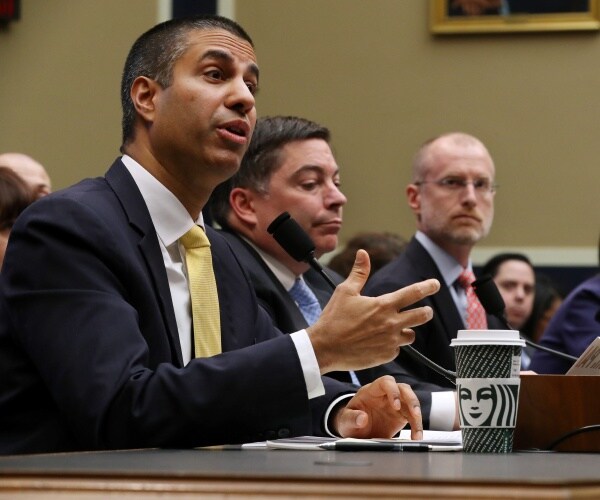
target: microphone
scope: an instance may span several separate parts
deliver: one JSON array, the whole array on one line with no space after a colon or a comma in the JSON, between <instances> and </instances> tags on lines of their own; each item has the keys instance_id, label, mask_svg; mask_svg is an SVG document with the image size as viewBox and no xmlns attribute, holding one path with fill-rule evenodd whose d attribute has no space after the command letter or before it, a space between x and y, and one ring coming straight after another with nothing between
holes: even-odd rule
<instances>
[{"instance_id":1,"label":"microphone","mask_svg":"<svg viewBox=\"0 0 600 500\"><path fill-rule=\"evenodd\" d=\"M304 230L291 216L288 212L283 212L268 226L267 230L288 254L296 260L300 262L306 262L314 268L325 280L334 291L336 286L332 279L329 277L323 267L314 256L315 246L309 235ZM409 345L401 347L414 359L416 359L447 379L455 385L456 373L440 366Z\"/></svg>"},{"instance_id":2,"label":"microphone","mask_svg":"<svg viewBox=\"0 0 600 500\"><path fill-rule=\"evenodd\" d=\"M314 243L310 237L292 217L287 211L281 214L271 222L267 229L268 233L272 235L285 251L292 257L299 262L306 262L318 272L334 290L337 287L331 278L325 271L314 255L315 247Z\"/></svg>"},{"instance_id":3,"label":"microphone","mask_svg":"<svg viewBox=\"0 0 600 500\"><path fill-rule=\"evenodd\" d=\"M505 315L505 303L493 279L490 275L484 275L471 284L480 302L487 313L494 316L499 319L506 328L510 330L515 330L508 322ZM555 355L573 361L577 361L576 357L552 349L538 344L522 336L521 339L525 341L526 345Z\"/></svg>"}]
</instances>

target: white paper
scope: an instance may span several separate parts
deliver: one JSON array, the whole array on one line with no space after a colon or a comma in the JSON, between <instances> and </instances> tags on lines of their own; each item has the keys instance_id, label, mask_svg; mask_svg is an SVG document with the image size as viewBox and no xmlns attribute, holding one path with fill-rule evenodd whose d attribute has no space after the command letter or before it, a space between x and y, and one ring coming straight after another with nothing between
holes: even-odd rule
<instances>
[{"instance_id":1,"label":"white paper","mask_svg":"<svg viewBox=\"0 0 600 500\"><path fill-rule=\"evenodd\" d=\"M600 337L597 337L588 347L569 370L565 375L588 375L595 376L600 375Z\"/></svg>"},{"instance_id":2,"label":"white paper","mask_svg":"<svg viewBox=\"0 0 600 500\"><path fill-rule=\"evenodd\" d=\"M462 434L460 430L456 431L437 431L423 430L423 442L430 444L462 444ZM410 430L401 430L399 437L394 439L406 440L410 440Z\"/></svg>"},{"instance_id":3,"label":"white paper","mask_svg":"<svg viewBox=\"0 0 600 500\"><path fill-rule=\"evenodd\" d=\"M255 443L250 443L242 445L242 449L280 449L293 450L316 451L323 451L320 445L326 442L339 441L368 441L354 438L338 438L311 436L302 436L292 438L269 440L265 442ZM462 436L461 431L444 432L440 431L424 431L422 441L412 441L410 437L410 430L402 430L399 437L387 439L371 439L371 441L388 442L415 442L432 445L431 451L456 451L462 449Z\"/></svg>"}]
</instances>

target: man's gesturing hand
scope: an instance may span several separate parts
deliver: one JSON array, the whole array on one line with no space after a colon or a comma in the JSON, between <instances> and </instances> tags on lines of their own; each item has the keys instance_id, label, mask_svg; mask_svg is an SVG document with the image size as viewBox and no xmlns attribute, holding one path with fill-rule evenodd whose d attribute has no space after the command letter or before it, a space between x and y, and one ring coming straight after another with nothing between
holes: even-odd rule
<instances>
[{"instance_id":1,"label":"man's gesturing hand","mask_svg":"<svg viewBox=\"0 0 600 500\"><path fill-rule=\"evenodd\" d=\"M390 361L398 355L400 346L412 343L414 339L414 333L410 328L428 322L434 316L431 308L427 306L403 310L407 307L438 291L440 286L438 281L434 279L426 280L378 297L365 297L360 294L369 274L370 266L369 256L365 250L359 250L352 271L346 280L337 287L328 304L323 311L319 320L307 330L322 374L337 370L357 370L371 367Z\"/></svg>"}]
</instances>

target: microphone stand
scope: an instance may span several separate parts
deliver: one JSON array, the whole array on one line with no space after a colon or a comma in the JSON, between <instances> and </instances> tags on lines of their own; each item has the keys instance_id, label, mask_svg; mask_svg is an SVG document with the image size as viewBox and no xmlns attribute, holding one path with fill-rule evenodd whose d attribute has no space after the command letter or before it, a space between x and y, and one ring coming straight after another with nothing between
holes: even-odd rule
<instances>
[{"instance_id":1,"label":"microphone stand","mask_svg":"<svg viewBox=\"0 0 600 500\"><path fill-rule=\"evenodd\" d=\"M298 261L307 263L317 271L325 280L334 291L336 286L332 279L328 276L323 267L314 256L315 247L314 243L308 235L290 215L288 212L283 212L267 228L268 233L273 235L276 240L288 254ZM448 380L454 385L456 385L456 372L445 369L428 358L411 346L407 345L402 347L409 356L424 364L431 369Z\"/></svg>"}]
</instances>

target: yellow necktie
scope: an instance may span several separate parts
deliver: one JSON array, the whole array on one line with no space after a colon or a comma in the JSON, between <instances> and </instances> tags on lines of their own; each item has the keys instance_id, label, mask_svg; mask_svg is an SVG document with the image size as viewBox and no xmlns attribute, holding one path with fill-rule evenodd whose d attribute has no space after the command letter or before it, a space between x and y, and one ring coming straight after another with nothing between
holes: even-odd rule
<instances>
[{"instance_id":1,"label":"yellow necktie","mask_svg":"<svg viewBox=\"0 0 600 500\"><path fill-rule=\"evenodd\" d=\"M195 225L188 232L181 237L180 241L186 250L186 263L188 274L188 279L192 305L195 357L209 357L221 353L221 340L219 304L210 248L210 243L204 231L199 226Z\"/></svg>"}]
</instances>

